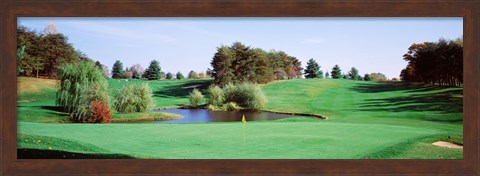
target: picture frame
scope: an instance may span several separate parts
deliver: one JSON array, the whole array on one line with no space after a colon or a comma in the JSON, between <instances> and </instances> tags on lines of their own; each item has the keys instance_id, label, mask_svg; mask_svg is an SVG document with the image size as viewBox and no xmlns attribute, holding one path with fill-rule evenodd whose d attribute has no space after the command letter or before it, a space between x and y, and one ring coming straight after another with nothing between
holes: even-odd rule
<instances>
[{"instance_id":1,"label":"picture frame","mask_svg":"<svg viewBox=\"0 0 480 176\"><path fill-rule=\"evenodd\" d=\"M460 175L480 175L479 162L480 137L479 116L479 76L480 60L479 53L480 1L464 1L444 0L440 1L418 0L411 0L399 2L391 1L289 1L209 1L196 1L192 0L178 1L97 1L85 0L63 1L7 1L1 2L1 60L0 67L2 99L0 108L1 118L1 175L32 174L151 174L408 174L431 175L445 174ZM17 17L36 17L46 17L50 16L61 17L285 17L289 18L310 16L319 17L463 17L464 35L464 97L463 101L464 117L464 156L462 160L326 160L197 160L192 159L178 160L99 159L17 159L16 154L17 112L16 101L17 97L15 48L16 44L15 32Z\"/></svg>"}]
</instances>

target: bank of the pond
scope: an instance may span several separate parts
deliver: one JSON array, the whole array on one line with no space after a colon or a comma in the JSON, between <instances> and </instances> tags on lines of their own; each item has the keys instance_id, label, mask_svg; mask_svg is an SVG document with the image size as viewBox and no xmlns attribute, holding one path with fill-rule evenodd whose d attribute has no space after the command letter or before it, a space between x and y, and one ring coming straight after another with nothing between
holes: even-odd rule
<instances>
[{"instance_id":1,"label":"bank of the pond","mask_svg":"<svg viewBox=\"0 0 480 176\"><path fill-rule=\"evenodd\" d=\"M113 114L113 117L111 121L113 123L122 123L141 122L149 122L163 120L170 120L179 119L183 116L176 114L161 112L154 112L148 111L150 112L145 112L125 113L117 113Z\"/></svg>"},{"instance_id":2,"label":"bank of the pond","mask_svg":"<svg viewBox=\"0 0 480 176\"><path fill-rule=\"evenodd\" d=\"M279 113L263 111L255 110L248 110L226 111L211 111L206 109L198 108L179 108L175 109L156 110L153 112L166 113L177 114L184 117L183 118L166 120L167 119L162 119L153 123L198 123L221 122L237 122L242 121L243 116L248 121L262 121L275 120L292 117L299 116L304 116L317 118L322 119L317 116L313 116L308 114L305 115L289 113Z\"/></svg>"}]
</instances>

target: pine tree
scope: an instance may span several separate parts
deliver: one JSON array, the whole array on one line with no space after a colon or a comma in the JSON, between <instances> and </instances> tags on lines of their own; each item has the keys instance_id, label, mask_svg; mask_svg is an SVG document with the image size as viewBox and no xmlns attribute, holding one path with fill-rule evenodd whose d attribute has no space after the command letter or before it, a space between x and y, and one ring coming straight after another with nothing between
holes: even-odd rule
<instances>
[{"instance_id":1,"label":"pine tree","mask_svg":"<svg viewBox=\"0 0 480 176\"><path fill-rule=\"evenodd\" d=\"M305 78L317 78L319 77L320 67L316 61L312 58L307 62L307 66L305 70L304 71ZM323 72L322 73L323 75Z\"/></svg>"},{"instance_id":2,"label":"pine tree","mask_svg":"<svg viewBox=\"0 0 480 176\"><path fill-rule=\"evenodd\" d=\"M342 75L340 67L337 65L335 65L332 69L331 73L331 77L334 79L337 79L342 78L343 75Z\"/></svg>"},{"instance_id":3,"label":"pine tree","mask_svg":"<svg viewBox=\"0 0 480 176\"><path fill-rule=\"evenodd\" d=\"M152 62L151 60L149 67L148 66L146 73L147 71L146 77L147 79L152 80L157 80L161 78L161 69L160 64L157 60L153 60Z\"/></svg>"},{"instance_id":4,"label":"pine tree","mask_svg":"<svg viewBox=\"0 0 480 176\"><path fill-rule=\"evenodd\" d=\"M112 70L112 78L115 79L119 79L124 78L125 73L123 67L123 63L118 60L114 63Z\"/></svg>"}]
</instances>

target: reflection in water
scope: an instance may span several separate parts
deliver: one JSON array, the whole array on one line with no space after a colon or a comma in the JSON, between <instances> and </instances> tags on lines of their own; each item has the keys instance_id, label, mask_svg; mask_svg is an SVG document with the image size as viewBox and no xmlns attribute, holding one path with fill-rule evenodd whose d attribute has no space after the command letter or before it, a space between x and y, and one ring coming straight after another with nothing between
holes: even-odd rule
<instances>
[{"instance_id":1,"label":"reflection in water","mask_svg":"<svg viewBox=\"0 0 480 176\"><path fill-rule=\"evenodd\" d=\"M292 115L282 114L266 112L258 111L209 111L205 109L168 109L166 110L157 110L154 112L165 112L170 113L179 114L183 116L183 118L171 120L154 121L154 123L194 123L217 122L233 122L235 121L240 122L244 114L247 121L270 120L274 120L294 116Z\"/></svg>"}]
</instances>

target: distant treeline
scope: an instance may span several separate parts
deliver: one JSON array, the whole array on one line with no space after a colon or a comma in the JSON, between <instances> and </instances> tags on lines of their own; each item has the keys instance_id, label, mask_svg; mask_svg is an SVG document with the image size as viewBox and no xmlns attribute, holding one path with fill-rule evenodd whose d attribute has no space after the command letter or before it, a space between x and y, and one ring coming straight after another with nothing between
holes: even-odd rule
<instances>
[{"instance_id":1,"label":"distant treeline","mask_svg":"<svg viewBox=\"0 0 480 176\"><path fill-rule=\"evenodd\" d=\"M402 81L411 82L421 82L429 84L458 86L463 84L463 38L459 38L454 40L450 40L440 39L436 42L426 42L418 44L412 44L409 48L407 53L403 57L408 63L407 67L401 71L400 77Z\"/></svg>"},{"instance_id":2,"label":"distant treeline","mask_svg":"<svg viewBox=\"0 0 480 176\"><path fill-rule=\"evenodd\" d=\"M210 63L213 69L198 73L192 70L186 76L191 79L201 79L207 77L214 77L214 84L222 86L228 83L241 83L245 82L258 83L266 83L276 80L301 78L302 74L307 78L323 78L383 81L388 79L381 73L372 73L361 76L356 68L352 67L348 73L343 73L337 64L330 71L323 72L320 65L313 59L308 60L304 71L301 61L283 51L272 50L268 51L258 48L247 46L239 42L235 42L229 46L219 46ZM73 47L66 36L57 32L56 27L49 24L42 33L31 30L23 26L17 27L17 74L25 76L42 76L54 78L57 76L57 67L67 63L76 63L83 60L94 62L83 53ZM418 44L412 44L403 58L409 64L401 71L400 80L407 82L421 82L430 84L456 86L463 85L463 38L452 40L440 39L436 42L426 42ZM153 60L147 69L143 69L139 64L124 68L122 63L117 60L110 71L107 66L98 61L94 64L101 70L105 77L111 77L115 79L131 78L152 80L163 79L183 79L186 77L181 73L162 72L159 61Z\"/></svg>"},{"instance_id":3,"label":"distant treeline","mask_svg":"<svg viewBox=\"0 0 480 176\"><path fill-rule=\"evenodd\" d=\"M275 80L299 78L302 74L301 62L296 58L282 51L278 51L272 50L267 52L262 49L247 46L239 42L235 42L230 46L225 46L223 45L217 48L217 52L215 53L211 63L212 69L211 74L214 78L214 83L220 85L224 85L228 83L239 83L243 82L266 83Z\"/></svg>"}]
</instances>

